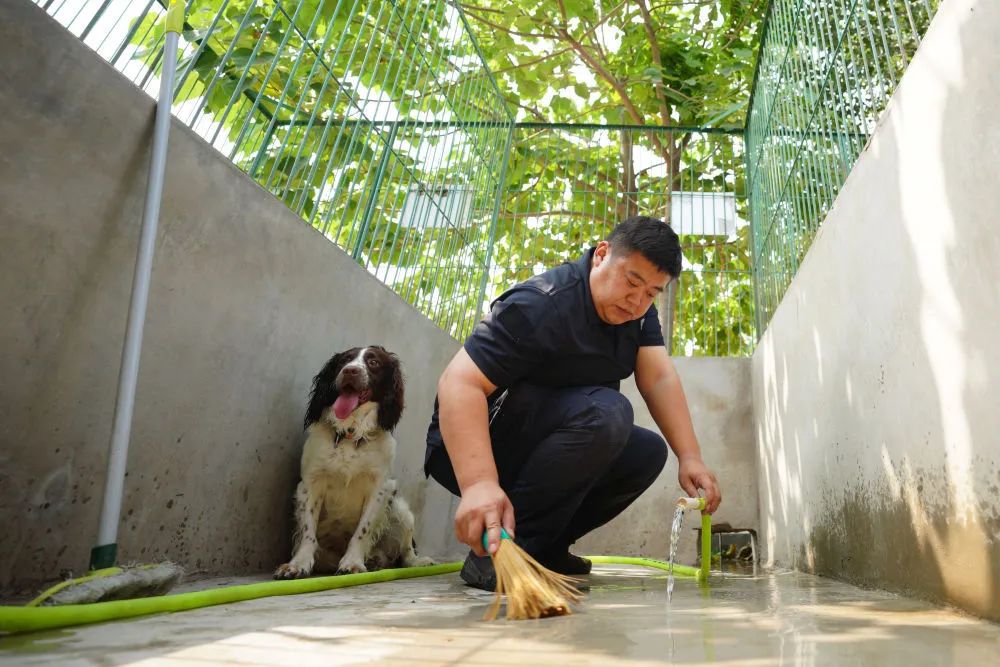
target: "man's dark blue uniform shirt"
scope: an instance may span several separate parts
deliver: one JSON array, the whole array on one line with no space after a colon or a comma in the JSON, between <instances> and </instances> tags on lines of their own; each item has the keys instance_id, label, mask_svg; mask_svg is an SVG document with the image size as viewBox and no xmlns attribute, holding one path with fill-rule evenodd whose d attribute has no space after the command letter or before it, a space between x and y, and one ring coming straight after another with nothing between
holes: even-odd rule
<instances>
[{"instance_id":1,"label":"man's dark blue uniform shirt","mask_svg":"<svg viewBox=\"0 0 1000 667\"><path fill-rule=\"evenodd\" d=\"M662 346L664 342L656 308L652 305L642 318L618 325L607 324L599 318L591 296L589 278L594 249L590 248L579 260L549 270L511 288L493 302L490 313L477 325L465 342L464 348L475 364L498 389L491 401L505 389L522 382L552 387L601 386L618 389L621 380L634 374L638 349L643 346ZM428 435L429 448L443 446L438 427L438 405L435 409Z\"/></svg>"}]
</instances>

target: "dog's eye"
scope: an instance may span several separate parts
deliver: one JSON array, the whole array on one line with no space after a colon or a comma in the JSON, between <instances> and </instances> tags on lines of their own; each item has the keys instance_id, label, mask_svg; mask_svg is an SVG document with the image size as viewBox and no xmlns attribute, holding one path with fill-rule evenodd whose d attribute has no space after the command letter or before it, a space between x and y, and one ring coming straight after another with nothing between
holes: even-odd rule
<instances>
[{"instance_id":1,"label":"dog's eye","mask_svg":"<svg viewBox=\"0 0 1000 667\"><path fill-rule=\"evenodd\" d=\"M379 366L379 362L375 359L372 359L367 362L369 367L373 368L377 368Z\"/></svg>"}]
</instances>

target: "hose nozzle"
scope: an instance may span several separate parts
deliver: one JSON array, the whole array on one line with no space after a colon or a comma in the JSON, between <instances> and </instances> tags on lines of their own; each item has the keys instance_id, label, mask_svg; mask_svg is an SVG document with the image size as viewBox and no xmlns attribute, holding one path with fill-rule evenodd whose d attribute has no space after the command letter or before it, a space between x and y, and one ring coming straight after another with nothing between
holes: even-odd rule
<instances>
[{"instance_id":1,"label":"hose nozzle","mask_svg":"<svg viewBox=\"0 0 1000 667\"><path fill-rule=\"evenodd\" d=\"M682 497L677 500L676 505L686 510L704 510L706 507L706 502L705 498L699 497Z\"/></svg>"}]
</instances>

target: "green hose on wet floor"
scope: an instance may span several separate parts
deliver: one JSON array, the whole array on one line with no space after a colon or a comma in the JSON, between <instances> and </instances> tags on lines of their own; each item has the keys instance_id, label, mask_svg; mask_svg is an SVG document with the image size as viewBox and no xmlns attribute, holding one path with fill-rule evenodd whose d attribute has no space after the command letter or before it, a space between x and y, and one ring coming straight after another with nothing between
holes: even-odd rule
<instances>
[{"instance_id":1,"label":"green hose on wet floor","mask_svg":"<svg viewBox=\"0 0 1000 667\"><path fill-rule=\"evenodd\" d=\"M458 572L462 566L461 561L430 566L379 570L373 572L282 581L268 581L178 594L87 604L44 607L16 606L0 606L0 633L22 633L124 619L158 613L183 611L273 596L303 594L389 581ZM596 564L638 565L666 571L670 568L666 562L644 558L612 556L587 556ZM701 569L680 565L674 565L675 575L703 580Z\"/></svg>"}]
</instances>

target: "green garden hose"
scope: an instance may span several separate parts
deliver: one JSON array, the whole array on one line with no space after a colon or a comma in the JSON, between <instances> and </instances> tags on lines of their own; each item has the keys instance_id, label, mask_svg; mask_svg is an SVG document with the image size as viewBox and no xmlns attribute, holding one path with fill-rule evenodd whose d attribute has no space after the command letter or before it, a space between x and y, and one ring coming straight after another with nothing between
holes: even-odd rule
<instances>
[{"instance_id":1,"label":"green garden hose","mask_svg":"<svg viewBox=\"0 0 1000 667\"><path fill-rule=\"evenodd\" d=\"M44 607L38 606L0 606L0 633L21 633L117 620L158 613L183 611L273 596L303 594L374 583L458 572L463 565L460 561L429 566L378 570L373 572L282 581L268 581L186 593L89 604ZM598 564L638 565L663 570L668 570L668 564L654 559L613 556L587 556L591 561ZM703 580L697 568L675 565L674 574Z\"/></svg>"}]
</instances>

